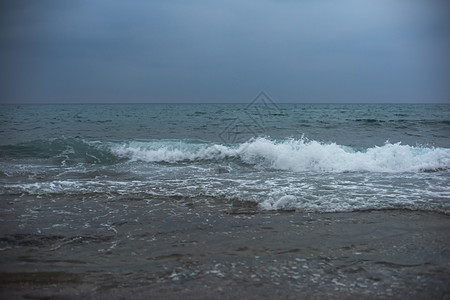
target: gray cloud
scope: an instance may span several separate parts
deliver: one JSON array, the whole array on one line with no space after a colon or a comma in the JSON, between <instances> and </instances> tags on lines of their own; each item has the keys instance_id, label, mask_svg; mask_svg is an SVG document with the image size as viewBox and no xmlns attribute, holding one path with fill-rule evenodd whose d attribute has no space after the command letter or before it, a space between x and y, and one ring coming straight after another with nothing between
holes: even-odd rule
<instances>
[{"instance_id":1,"label":"gray cloud","mask_svg":"<svg viewBox=\"0 0 450 300\"><path fill-rule=\"evenodd\" d=\"M314 102L445 102L450 100L449 82L450 64L447 54L450 50L449 6L442 1L361 1L357 0L329 1L272 1L266 0L230 1L83 1L2 1L0 20L0 101L5 102L227 102L246 102L261 90L265 90L279 101Z\"/></svg>"}]
</instances>

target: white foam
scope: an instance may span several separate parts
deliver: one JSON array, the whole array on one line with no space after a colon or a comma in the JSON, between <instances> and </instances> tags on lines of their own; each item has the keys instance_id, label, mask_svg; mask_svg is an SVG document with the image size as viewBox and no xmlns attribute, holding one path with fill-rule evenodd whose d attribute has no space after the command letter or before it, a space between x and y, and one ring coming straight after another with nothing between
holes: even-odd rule
<instances>
[{"instance_id":1,"label":"white foam","mask_svg":"<svg viewBox=\"0 0 450 300\"><path fill-rule=\"evenodd\" d=\"M261 208L268 210L286 210L297 209L298 207L299 202L296 196L292 195L285 195L275 201L271 201L270 199L267 199L259 204Z\"/></svg>"},{"instance_id":2,"label":"white foam","mask_svg":"<svg viewBox=\"0 0 450 300\"><path fill-rule=\"evenodd\" d=\"M192 144L180 142L132 142L121 145L114 145L111 149L112 152L120 157L126 157L133 161L158 162L166 162L173 163L188 160L192 161L199 160L222 159L228 156L236 156L236 151L231 148L217 144L207 145L209 144Z\"/></svg>"},{"instance_id":3,"label":"white foam","mask_svg":"<svg viewBox=\"0 0 450 300\"><path fill-rule=\"evenodd\" d=\"M182 161L215 160L222 160L228 158L239 158L244 162L258 167L299 172L305 171L326 172L364 171L373 172L414 172L423 170L450 169L450 149L403 145L399 143L393 144L387 143L382 146L378 146L358 151L349 147L332 143L323 143L301 139L292 139L280 141L276 141L265 138L257 138L242 144L233 146L227 146L219 144L193 143L178 141L134 142L111 146L111 150L114 154L132 161L157 162L165 162L174 163Z\"/></svg>"},{"instance_id":4,"label":"white foam","mask_svg":"<svg viewBox=\"0 0 450 300\"><path fill-rule=\"evenodd\" d=\"M394 144L387 143L383 146L370 148L363 151L356 151L352 148L331 143L327 144L315 141L297 140L292 139L280 142L272 141L264 138L260 138L242 145L240 149L243 160L249 163L262 163L269 167L276 169L296 171L333 171L337 172L354 171L387 172L412 172L422 170L446 169L450 167L450 149L437 148L415 147L398 143Z\"/></svg>"}]
</instances>

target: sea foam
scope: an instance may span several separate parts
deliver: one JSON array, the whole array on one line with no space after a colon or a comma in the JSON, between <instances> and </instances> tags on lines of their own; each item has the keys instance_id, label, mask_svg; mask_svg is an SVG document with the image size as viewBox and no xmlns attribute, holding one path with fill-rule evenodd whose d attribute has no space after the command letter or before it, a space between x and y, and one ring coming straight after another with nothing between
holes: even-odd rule
<instances>
[{"instance_id":1,"label":"sea foam","mask_svg":"<svg viewBox=\"0 0 450 300\"><path fill-rule=\"evenodd\" d=\"M290 139L279 141L262 138L257 138L241 144L229 145L183 141L167 141L161 140L155 141L133 142L112 145L109 151L122 158L126 158L133 161L175 163L185 161L200 161L204 160L221 161L225 159L239 159L244 163L253 165L259 168L267 168L300 172L306 171L321 172L349 172L356 171L379 172L407 172L430 171L450 168L450 149L407 145L386 143L382 146L376 146L365 149L355 149L347 146L304 139Z\"/></svg>"}]
</instances>

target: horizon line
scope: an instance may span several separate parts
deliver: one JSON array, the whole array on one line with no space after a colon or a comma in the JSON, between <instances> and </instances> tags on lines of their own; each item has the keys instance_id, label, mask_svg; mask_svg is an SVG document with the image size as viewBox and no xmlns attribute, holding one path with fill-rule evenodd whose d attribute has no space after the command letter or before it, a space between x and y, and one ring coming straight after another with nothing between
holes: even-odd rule
<instances>
[{"instance_id":1,"label":"horizon line","mask_svg":"<svg viewBox=\"0 0 450 300\"><path fill-rule=\"evenodd\" d=\"M250 103L253 101L249 101L245 102L21 102L17 103L11 102L0 103L0 105L150 105L175 104L179 105L200 104L241 104L245 105ZM279 104L302 104L309 105L313 104L322 105L328 105L332 104L337 105L347 105L351 104L360 105L384 105L391 104L395 105L406 104L412 105L413 104L422 105L431 104L439 104L450 105L450 101L446 102L293 102L273 101L274 103Z\"/></svg>"}]
</instances>

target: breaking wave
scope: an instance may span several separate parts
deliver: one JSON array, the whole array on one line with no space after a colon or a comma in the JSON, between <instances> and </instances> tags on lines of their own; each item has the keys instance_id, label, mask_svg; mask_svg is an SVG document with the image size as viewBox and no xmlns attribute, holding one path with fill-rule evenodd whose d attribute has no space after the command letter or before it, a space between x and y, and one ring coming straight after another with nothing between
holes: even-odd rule
<instances>
[{"instance_id":1,"label":"breaking wave","mask_svg":"<svg viewBox=\"0 0 450 300\"><path fill-rule=\"evenodd\" d=\"M363 149L358 149L334 143L326 143L305 139L272 140L268 138L255 138L244 143L230 145L215 143L210 143L199 140L152 140L117 142L95 142L76 139L59 139L48 141L38 141L12 146L1 146L0 151L4 157L50 159L62 164L78 163L105 164L112 164L125 161L129 161L149 163L201 163L206 161L220 165L224 160L233 160L259 168L265 168L298 172L310 171L315 172L409 172L446 170L450 168L450 149L433 147L404 145L400 143L382 145Z\"/></svg>"},{"instance_id":2,"label":"breaking wave","mask_svg":"<svg viewBox=\"0 0 450 300\"><path fill-rule=\"evenodd\" d=\"M223 160L229 158L238 158L245 163L254 165L259 167L298 172L305 171L327 171L334 172L357 171L380 172L403 172L426 171L448 169L450 165L450 149L403 145L399 143L394 144L386 143L385 145L359 150L333 143L324 143L302 139L291 139L280 141L276 141L265 138L257 138L242 144L230 146L197 142L176 141L132 142L112 146L111 151L117 156L135 161L152 162L165 162L172 163L184 161L215 160Z\"/></svg>"}]
</instances>

